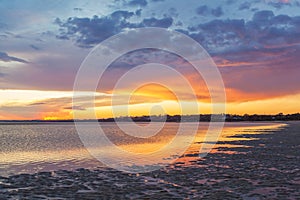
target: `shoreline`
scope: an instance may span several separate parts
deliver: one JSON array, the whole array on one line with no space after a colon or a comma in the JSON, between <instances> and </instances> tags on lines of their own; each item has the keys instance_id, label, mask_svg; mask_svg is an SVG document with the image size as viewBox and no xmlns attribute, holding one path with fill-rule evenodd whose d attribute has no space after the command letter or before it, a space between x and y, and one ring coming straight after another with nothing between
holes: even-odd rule
<instances>
[{"instance_id":1,"label":"shoreline","mask_svg":"<svg viewBox=\"0 0 300 200\"><path fill-rule=\"evenodd\" d=\"M121 116L112 118L112 117L108 118L88 119L61 119L45 120L41 119L23 120L0 120L0 124L7 123L50 123L73 122L71 123L80 122L96 122L94 121L103 122L162 122L212 122L238 122L242 121L246 122L273 121L300 121L300 113L287 114L280 113L276 114L246 114L242 115L234 114L202 114L180 115L155 115L133 116Z\"/></svg>"},{"instance_id":2,"label":"shoreline","mask_svg":"<svg viewBox=\"0 0 300 200\"><path fill-rule=\"evenodd\" d=\"M30 121L1 121L0 119L0 126L3 125L55 125L66 124L70 124L74 125L76 123L73 121L34 121L36 122ZM270 121L266 120L268 121L224 121L224 123L270 123L287 123L285 124L296 122L300 122L300 120L296 120L280 121L282 120L274 121ZM196 123L198 122L190 121L175 122L170 121L166 122L152 121L154 122L146 121L133 121L136 123ZM132 122L124 121L117 121L119 122L111 121L98 121L98 123L130 123ZM220 121L211 121L213 122L207 121L200 121L197 123L220 123ZM93 123L96 121L78 121L78 123Z\"/></svg>"}]
</instances>

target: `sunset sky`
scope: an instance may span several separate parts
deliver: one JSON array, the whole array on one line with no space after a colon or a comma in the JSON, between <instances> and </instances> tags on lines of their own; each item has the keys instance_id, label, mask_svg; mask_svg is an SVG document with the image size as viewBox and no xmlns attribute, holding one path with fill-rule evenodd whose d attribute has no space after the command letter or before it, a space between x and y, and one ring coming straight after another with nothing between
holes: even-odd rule
<instances>
[{"instance_id":1,"label":"sunset sky","mask_svg":"<svg viewBox=\"0 0 300 200\"><path fill-rule=\"evenodd\" d=\"M160 27L186 34L201 44L210 55L218 67L223 79L227 96L226 109L227 113L246 114L258 114L295 113L300 111L300 0L199 0L121 0L103 1L99 0L71 1L53 0L49 1L27 0L0 0L0 120L9 119L73 119L72 100L74 79L81 64L93 47L109 37L126 30L145 27ZM177 55L162 51L147 49L142 51L130 52L114 62L99 84L99 88L95 91L97 116L101 118L112 117L111 97L115 96L117 100L115 107L120 109L117 115L125 115L122 111L124 94L129 91L130 84L124 85L114 94L113 87L118 79L129 69L141 64L155 62L174 67L194 86L200 110L191 110L182 114L210 113L210 96L204 82L186 62ZM136 89L130 100L130 115L159 114L179 114L176 95L170 89L156 84L141 85L135 84ZM149 70L147 75L154 76L159 80L166 80L183 96L180 100L187 106L193 101L177 78L167 73ZM82 118L88 118L91 105L82 98L81 104L73 107L80 112ZM165 110L158 109L157 105L162 106ZM85 91L87 94L94 91Z\"/></svg>"}]
</instances>

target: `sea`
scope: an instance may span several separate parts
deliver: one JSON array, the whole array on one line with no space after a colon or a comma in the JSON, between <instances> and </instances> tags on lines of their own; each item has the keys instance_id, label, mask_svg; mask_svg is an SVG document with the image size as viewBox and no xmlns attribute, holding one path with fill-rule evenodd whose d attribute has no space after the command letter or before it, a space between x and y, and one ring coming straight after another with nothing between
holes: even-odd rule
<instances>
[{"instance_id":1,"label":"sea","mask_svg":"<svg viewBox=\"0 0 300 200\"><path fill-rule=\"evenodd\" d=\"M189 163L194 159L203 159L207 155L218 152L222 145L228 145L225 141L255 140L255 138L239 136L245 133L249 135L261 132L266 133L266 130L274 131L286 125L284 123L268 122L226 122L220 132L215 133L213 128L209 131L209 127L214 127L213 123L204 122L196 123L189 122L181 123L175 123L171 122L163 123L159 122L153 123L135 123L135 127L131 127L125 122L121 125L111 122L107 122L99 123L97 128L87 122L82 122L79 130L73 122L23 123L1 123L0 125L0 176L8 176L18 174L27 173L31 174L46 171L68 170L72 171L80 168L91 169L110 167L126 171L138 166L147 166L151 165L160 167L178 162L184 163L188 167ZM222 153L233 154L237 152L231 151L225 152ZM200 156L184 156L192 154ZM237 141L234 145L240 147ZM82 133L82 126L86 131ZM183 128L179 128L183 123Z\"/></svg>"}]
</instances>

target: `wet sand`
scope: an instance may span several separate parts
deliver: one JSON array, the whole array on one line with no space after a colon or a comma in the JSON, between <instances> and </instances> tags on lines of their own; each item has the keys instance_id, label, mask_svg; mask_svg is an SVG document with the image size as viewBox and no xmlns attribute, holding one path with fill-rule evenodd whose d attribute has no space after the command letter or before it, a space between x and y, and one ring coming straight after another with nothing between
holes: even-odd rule
<instances>
[{"instance_id":1,"label":"wet sand","mask_svg":"<svg viewBox=\"0 0 300 200\"><path fill-rule=\"evenodd\" d=\"M257 140L237 140L219 142L219 146L215 153L208 154L204 159L198 159L197 154L189 153L179 161L161 170L143 174L129 174L105 168L96 170L79 169L75 171L42 172L35 174L24 174L7 177L0 177L0 199L123 199L243 199L247 200L270 199L300 199L300 122L288 122L289 125L278 131L270 130L263 130L263 133L254 134L242 133L231 137L257 138Z\"/></svg>"}]
</instances>

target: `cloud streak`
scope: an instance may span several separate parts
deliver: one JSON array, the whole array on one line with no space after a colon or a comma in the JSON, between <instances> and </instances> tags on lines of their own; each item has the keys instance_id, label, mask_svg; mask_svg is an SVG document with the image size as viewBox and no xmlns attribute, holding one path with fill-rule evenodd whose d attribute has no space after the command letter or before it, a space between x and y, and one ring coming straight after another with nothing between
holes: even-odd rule
<instances>
[{"instance_id":1,"label":"cloud streak","mask_svg":"<svg viewBox=\"0 0 300 200\"><path fill-rule=\"evenodd\" d=\"M0 52L0 61L7 62L14 62L25 63L29 63L29 62L23 59L17 57L11 56L10 57L7 53L3 52Z\"/></svg>"}]
</instances>

